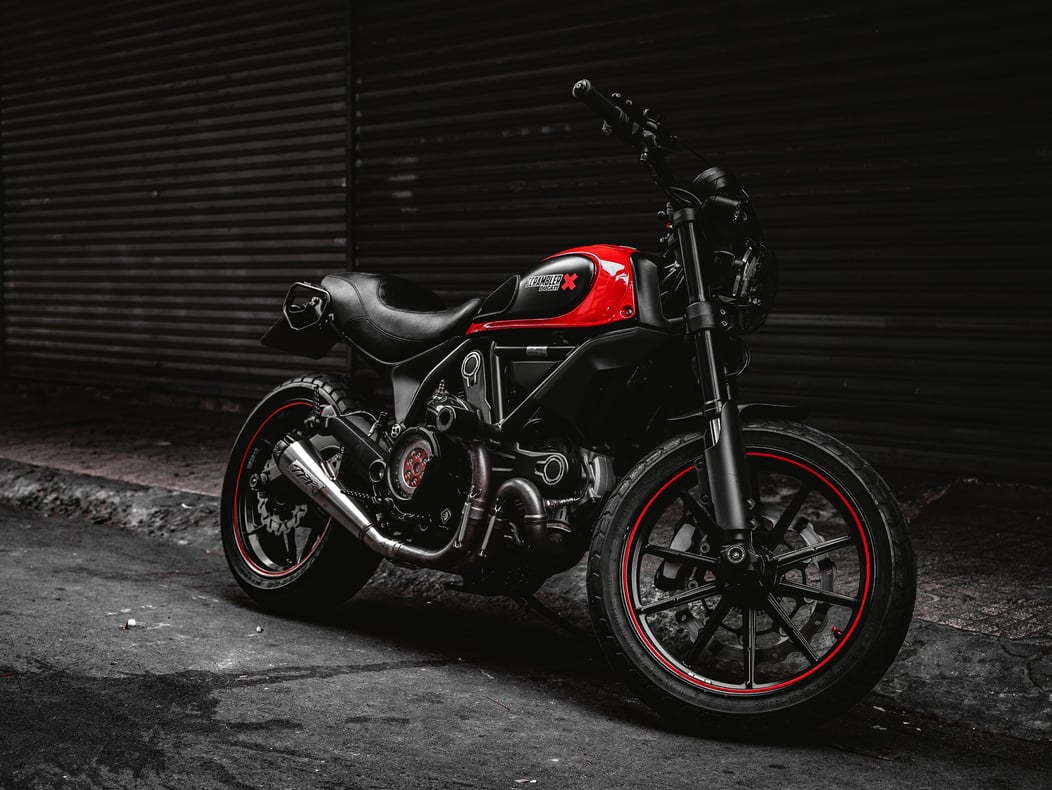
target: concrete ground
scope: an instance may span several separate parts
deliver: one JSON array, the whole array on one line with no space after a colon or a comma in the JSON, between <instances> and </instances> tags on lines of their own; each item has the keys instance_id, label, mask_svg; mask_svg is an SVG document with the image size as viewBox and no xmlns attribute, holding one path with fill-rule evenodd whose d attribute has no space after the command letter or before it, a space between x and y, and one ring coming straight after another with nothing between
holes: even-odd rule
<instances>
[{"instance_id":1,"label":"concrete ground","mask_svg":"<svg viewBox=\"0 0 1052 790\"><path fill-rule=\"evenodd\" d=\"M499 600L405 591L399 579L381 578L328 620L312 622L269 616L255 610L230 577L221 555L87 522L82 516L51 516L0 505L0 712L0 788L30 788L267 788L591 788L783 787L872 790L958 786L1045 789L1052 778L1045 744L988 734L980 728L945 723L897 706L897 698L874 694L832 723L794 733L785 743L745 743L690 737L675 732L616 683L592 640Z\"/></svg>"},{"instance_id":2,"label":"concrete ground","mask_svg":"<svg viewBox=\"0 0 1052 790\"><path fill-rule=\"evenodd\" d=\"M890 710L958 729L961 734L988 732L1047 746L1052 737L1052 535L1046 527L1052 511L1052 488L1001 483L993 479L966 479L882 469L910 517L918 559L918 602L911 631L899 658L878 688L859 706L874 716ZM228 453L244 415L229 404L212 404L209 410L192 409L177 401L154 402L86 397L75 390L44 393L8 387L0 391L0 502L79 520L101 535L118 526L210 558L220 551L216 525L217 497ZM473 610L482 605L475 599L444 590L442 574L406 571L385 564L367 592L386 607L442 605L443 610ZM589 639L580 566L552 580L538 596Z\"/></svg>"}]
</instances>

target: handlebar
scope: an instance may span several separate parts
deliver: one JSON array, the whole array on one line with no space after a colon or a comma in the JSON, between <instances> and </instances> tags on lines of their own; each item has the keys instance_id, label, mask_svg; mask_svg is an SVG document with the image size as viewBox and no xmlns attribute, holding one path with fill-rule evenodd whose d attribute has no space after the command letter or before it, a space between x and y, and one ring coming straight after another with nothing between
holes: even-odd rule
<instances>
[{"instance_id":1,"label":"handlebar","mask_svg":"<svg viewBox=\"0 0 1052 790\"><path fill-rule=\"evenodd\" d=\"M573 86L572 93L573 97L582 101L606 122L611 132L629 143L634 142L640 131L640 126L634 123L625 111L611 102L607 97L600 92L586 79L581 79Z\"/></svg>"},{"instance_id":2,"label":"handlebar","mask_svg":"<svg viewBox=\"0 0 1052 790\"><path fill-rule=\"evenodd\" d=\"M572 96L585 104L604 121L603 130L607 135L615 135L627 144L638 151L640 160L646 163L652 172L655 183L668 191L671 202L675 203L687 194L699 205L705 202L705 198L699 198L688 190L680 189L672 172L665 161L665 156L680 146L678 138L666 130L661 116L650 109L642 109L620 93L613 93L608 97L594 87L588 79L582 79L573 85ZM741 201L727 196L720 196L715 205L737 217L741 216L743 206Z\"/></svg>"}]
</instances>

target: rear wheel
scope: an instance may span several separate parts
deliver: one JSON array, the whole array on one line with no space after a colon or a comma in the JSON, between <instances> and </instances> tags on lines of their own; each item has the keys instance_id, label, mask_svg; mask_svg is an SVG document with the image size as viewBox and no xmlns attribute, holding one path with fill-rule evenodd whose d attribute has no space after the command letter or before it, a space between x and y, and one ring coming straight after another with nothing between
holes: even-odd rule
<instances>
[{"instance_id":1,"label":"rear wheel","mask_svg":"<svg viewBox=\"0 0 1052 790\"><path fill-rule=\"evenodd\" d=\"M692 727L742 735L792 728L836 714L875 685L895 657L909 626L914 597L913 557L903 517L885 483L865 461L835 438L803 425L774 422L745 427L748 464L759 501L753 542L756 556L745 571L727 559L705 485L701 485L693 462L704 453L701 437L682 437L668 442L636 466L611 496L593 539L588 578L592 617L608 657L642 698L658 710Z\"/></svg>"},{"instance_id":2,"label":"rear wheel","mask_svg":"<svg viewBox=\"0 0 1052 790\"><path fill-rule=\"evenodd\" d=\"M300 490L277 471L272 457L275 444L291 431L301 428L317 400L344 413L355 409L344 379L316 373L286 381L265 397L248 418L235 443L224 480L221 502L221 531L225 556L238 584L260 607L277 612L306 615L337 606L359 590L369 579L381 559L304 496ZM341 454L336 440L313 440L325 460L337 465Z\"/></svg>"}]
</instances>

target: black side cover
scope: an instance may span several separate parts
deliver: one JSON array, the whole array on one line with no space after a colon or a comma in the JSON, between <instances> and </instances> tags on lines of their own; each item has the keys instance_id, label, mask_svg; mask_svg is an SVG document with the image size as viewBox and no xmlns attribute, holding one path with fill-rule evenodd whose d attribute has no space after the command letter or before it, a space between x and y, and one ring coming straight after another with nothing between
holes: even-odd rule
<instances>
[{"instance_id":1,"label":"black side cover","mask_svg":"<svg viewBox=\"0 0 1052 790\"><path fill-rule=\"evenodd\" d=\"M319 322L307 328L298 330L291 327L283 315L260 340L264 346L289 353L314 359L322 358L335 344L338 335L329 324Z\"/></svg>"},{"instance_id":2,"label":"black side cover","mask_svg":"<svg viewBox=\"0 0 1052 790\"><path fill-rule=\"evenodd\" d=\"M658 353L671 337L665 331L638 326L598 334L581 344L521 403L505 418L503 428L510 432L521 430L538 405L572 420L576 419L580 410L594 395L594 382L599 375L611 371L623 370L629 371L642 361Z\"/></svg>"},{"instance_id":3,"label":"black side cover","mask_svg":"<svg viewBox=\"0 0 1052 790\"><path fill-rule=\"evenodd\" d=\"M637 311L637 317L642 325L668 330L669 323L663 313L661 302L659 274L660 264L652 257L642 252L636 252L631 255L631 259L635 276Z\"/></svg>"}]
</instances>

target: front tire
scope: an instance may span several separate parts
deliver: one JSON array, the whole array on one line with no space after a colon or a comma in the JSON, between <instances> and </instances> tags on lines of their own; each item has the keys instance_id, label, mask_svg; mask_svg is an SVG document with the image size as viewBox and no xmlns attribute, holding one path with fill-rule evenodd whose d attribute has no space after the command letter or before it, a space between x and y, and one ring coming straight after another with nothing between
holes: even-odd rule
<instances>
[{"instance_id":1,"label":"front tire","mask_svg":"<svg viewBox=\"0 0 1052 790\"><path fill-rule=\"evenodd\" d=\"M713 521L707 486L701 486L693 463L704 455L704 439L698 435L671 439L638 464L615 489L597 525L589 558L588 589L593 620L605 653L618 673L653 708L691 729L736 736L787 734L841 712L875 685L893 661L909 627L915 594L914 561L904 519L887 485L864 460L838 440L807 426L782 421L746 425L744 436L760 526L752 535L760 558L756 573L744 582L719 561L722 535Z\"/></svg>"},{"instance_id":2,"label":"front tire","mask_svg":"<svg viewBox=\"0 0 1052 790\"><path fill-rule=\"evenodd\" d=\"M274 468L272 457L274 446L291 431L300 429L314 407L315 398L343 413L356 409L344 378L321 374L293 378L279 385L258 404L246 421L234 445L224 480L220 508L222 544L230 569L239 585L263 610L301 616L319 614L344 602L368 581L381 559L309 500ZM272 479L265 491L252 489L251 480L268 468ZM321 452L334 462L339 454L339 445L333 439Z\"/></svg>"}]
</instances>

